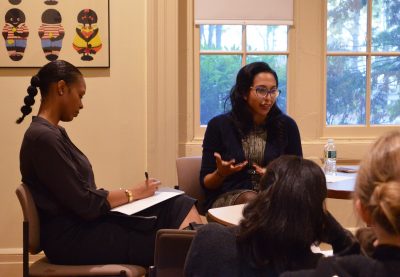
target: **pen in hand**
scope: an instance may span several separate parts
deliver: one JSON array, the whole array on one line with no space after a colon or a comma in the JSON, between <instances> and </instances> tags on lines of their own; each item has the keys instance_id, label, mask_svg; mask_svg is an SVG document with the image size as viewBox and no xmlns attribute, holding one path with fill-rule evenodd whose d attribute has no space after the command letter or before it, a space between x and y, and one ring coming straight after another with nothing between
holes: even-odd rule
<instances>
[{"instance_id":1,"label":"pen in hand","mask_svg":"<svg viewBox=\"0 0 400 277\"><path fill-rule=\"evenodd\" d=\"M148 186L149 176L147 171L145 171L144 175L145 173L145 180L146 178L145 184L146 182L146 189Z\"/></svg>"}]
</instances>

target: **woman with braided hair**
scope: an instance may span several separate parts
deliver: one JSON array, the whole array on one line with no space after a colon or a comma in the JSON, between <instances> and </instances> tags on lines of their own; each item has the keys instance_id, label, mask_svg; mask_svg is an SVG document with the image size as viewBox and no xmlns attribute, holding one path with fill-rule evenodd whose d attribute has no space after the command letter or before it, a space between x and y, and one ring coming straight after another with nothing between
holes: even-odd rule
<instances>
[{"instance_id":1,"label":"woman with braided hair","mask_svg":"<svg viewBox=\"0 0 400 277\"><path fill-rule=\"evenodd\" d=\"M400 172L399 168L400 162L400 131L392 131L382 136L373 144L372 148L361 163L356 182L354 198L355 206L358 213L364 222L371 227L377 238L375 242L375 248L371 257L357 255L342 257L334 257L321 260L318 266L315 270L286 273L282 276L339 276L343 277L352 276L384 277L395 276L400 276Z\"/></svg>"},{"instance_id":2,"label":"woman with braided hair","mask_svg":"<svg viewBox=\"0 0 400 277\"><path fill-rule=\"evenodd\" d=\"M153 195L160 184L158 180L152 178L141 182L126 189L114 190L97 189L90 161L70 140L66 131L59 123L72 121L83 107L82 99L86 92L86 83L81 73L75 66L65 61L57 60L47 64L40 69L37 75L33 76L24 101L25 105L21 109L22 115L17 121L18 125L31 112L38 86L40 88L41 102L38 115L33 117L32 122L25 133L20 152L20 169L23 182L29 187L39 212L41 235L41 246L51 262L61 264L83 264L128 263L146 266L153 264L155 234L159 228L183 228L193 221L201 224L201 220L194 205L195 200L185 196L179 196L163 202L131 216L110 212L111 208Z\"/></svg>"}]
</instances>

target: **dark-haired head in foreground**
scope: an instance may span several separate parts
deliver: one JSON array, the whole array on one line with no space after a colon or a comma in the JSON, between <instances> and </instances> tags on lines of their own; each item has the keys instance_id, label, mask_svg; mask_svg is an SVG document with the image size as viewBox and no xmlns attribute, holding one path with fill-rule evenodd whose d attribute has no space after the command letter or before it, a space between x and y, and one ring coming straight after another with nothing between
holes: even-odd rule
<instances>
[{"instance_id":1,"label":"dark-haired head in foreground","mask_svg":"<svg viewBox=\"0 0 400 277\"><path fill-rule=\"evenodd\" d=\"M324 202L327 192L325 176L320 167L312 161L295 156L281 156L272 162L267 168L267 172L261 180L260 184L262 188L257 198L246 206L243 213L244 218L240 223L240 230L238 238L238 245L243 257L247 258L250 265L256 267L264 267L268 265L274 268L278 271L298 268L301 264L302 260L306 258L304 253L310 253L310 247L313 243L322 239L322 232L325 216Z\"/></svg>"}]
</instances>

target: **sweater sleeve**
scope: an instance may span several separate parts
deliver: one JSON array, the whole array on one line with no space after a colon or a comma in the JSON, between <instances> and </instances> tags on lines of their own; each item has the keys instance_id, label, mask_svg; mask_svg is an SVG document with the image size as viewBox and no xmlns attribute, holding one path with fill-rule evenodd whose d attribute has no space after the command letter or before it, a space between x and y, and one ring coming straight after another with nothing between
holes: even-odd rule
<instances>
[{"instance_id":1,"label":"sweater sleeve","mask_svg":"<svg viewBox=\"0 0 400 277\"><path fill-rule=\"evenodd\" d=\"M239 263L237 255L236 243L236 239L234 234L234 230L215 223L209 223L198 230L196 235L193 240L187 256L184 271L184 276L190 277L223 276L227 276L234 277L238 275L237 267Z\"/></svg>"},{"instance_id":2,"label":"sweater sleeve","mask_svg":"<svg viewBox=\"0 0 400 277\"><path fill-rule=\"evenodd\" d=\"M350 255L352 256L340 257L333 257L321 258L316 268L315 269L286 272L280 275L282 277L325 277L338 276L342 277L361 276L390 276L385 274L385 270L381 268L381 271L377 270L376 262L369 258L359 255Z\"/></svg>"},{"instance_id":3,"label":"sweater sleeve","mask_svg":"<svg viewBox=\"0 0 400 277\"><path fill-rule=\"evenodd\" d=\"M220 134L220 130L217 118L213 118L208 124L204 137L203 144L202 161L200 173L200 182L203 187L204 185L204 178L207 174L211 173L216 170L216 163L214 155L215 152L219 152L221 155L222 147L221 138Z\"/></svg>"},{"instance_id":4,"label":"sweater sleeve","mask_svg":"<svg viewBox=\"0 0 400 277\"><path fill-rule=\"evenodd\" d=\"M288 140L288 143L285 150L285 154L292 155L300 156L301 157L303 156L301 142L300 133L297 125L295 121L291 118L287 116L286 124Z\"/></svg>"},{"instance_id":5,"label":"sweater sleeve","mask_svg":"<svg viewBox=\"0 0 400 277\"><path fill-rule=\"evenodd\" d=\"M326 214L325 225L323 230L324 236L323 241L328 243L332 245L333 250L334 254L339 256L343 255L360 254L360 246L358 242L351 232L342 227L338 221L328 212Z\"/></svg>"},{"instance_id":6,"label":"sweater sleeve","mask_svg":"<svg viewBox=\"0 0 400 277\"><path fill-rule=\"evenodd\" d=\"M97 189L94 183L93 174L90 163L82 153L83 160L78 161L77 157L73 157L68 149L59 136L56 136L52 133L44 133L36 139L34 143L31 157L37 177L40 181L53 196L58 203L64 208L85 219L93 219L105 213L111 209L107 200L108 191Z\"/></svg>"}]
</instances>

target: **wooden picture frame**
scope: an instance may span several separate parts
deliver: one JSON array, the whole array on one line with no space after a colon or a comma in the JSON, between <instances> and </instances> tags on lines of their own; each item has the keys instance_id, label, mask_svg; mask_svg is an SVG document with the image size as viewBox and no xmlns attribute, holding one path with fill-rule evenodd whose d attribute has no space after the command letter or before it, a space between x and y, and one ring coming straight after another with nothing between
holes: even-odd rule
<instances>
[{"instance_id":1,"label":"wooden picture frame","mask_svg":"<svg viewBox=\"0 0 400 277\"><path fill-rule=\"evenodd\" d=\"M0 44L0 67L40 67L52 60L60 59L68 61L78 67L110 67L109 14L109 0L4 0L0 2L2 36Z\"/></svg>"}]
</instances>

